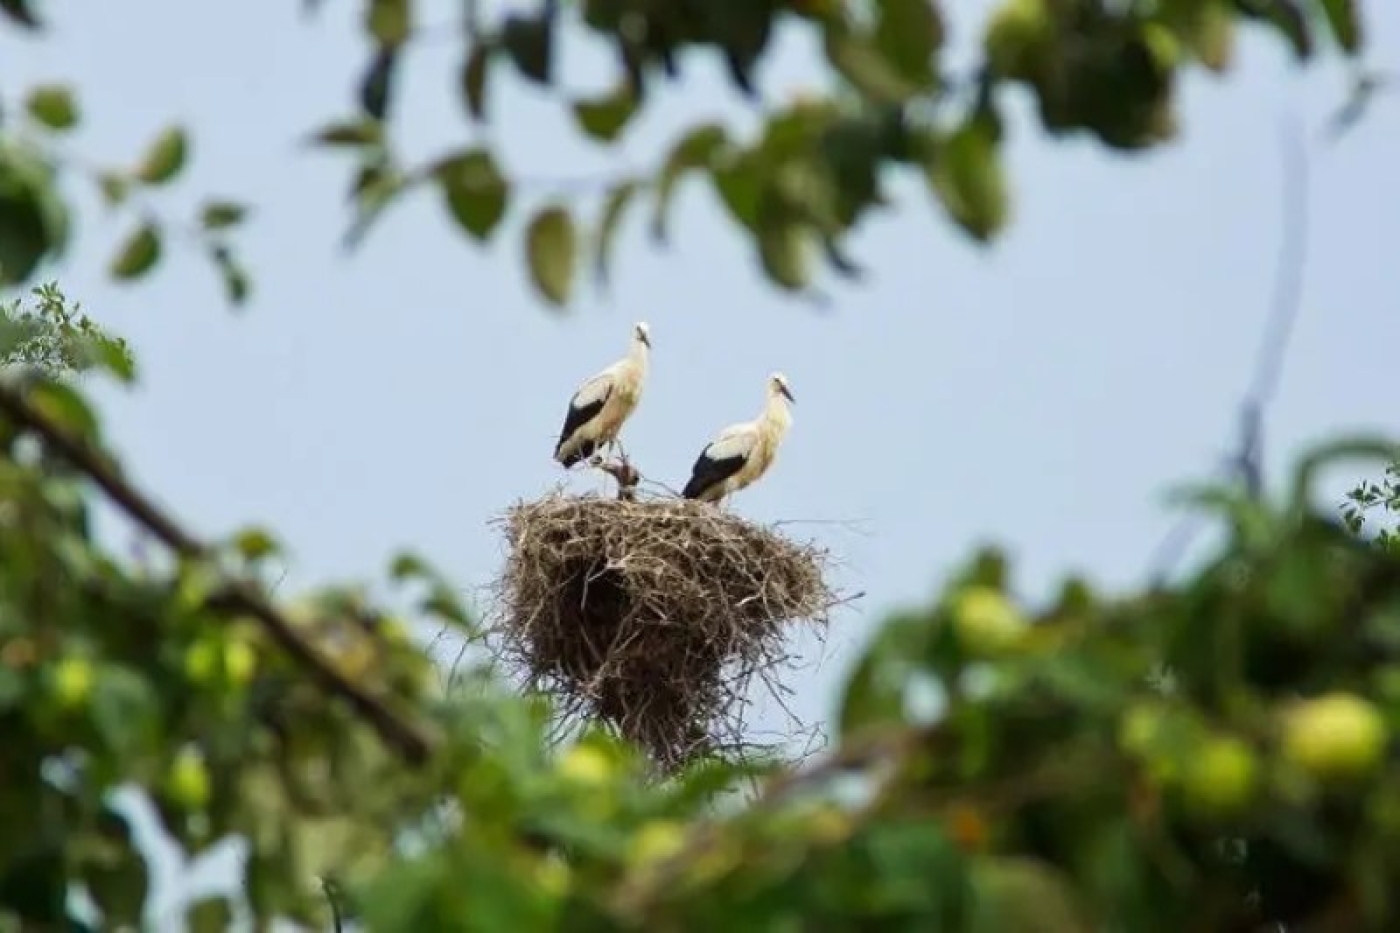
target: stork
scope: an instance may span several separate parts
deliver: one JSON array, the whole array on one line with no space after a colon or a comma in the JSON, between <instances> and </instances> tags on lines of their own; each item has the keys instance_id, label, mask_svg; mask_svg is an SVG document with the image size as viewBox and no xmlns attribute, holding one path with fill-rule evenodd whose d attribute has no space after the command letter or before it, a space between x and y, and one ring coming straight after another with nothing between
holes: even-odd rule
<instances>
[{"instance_id":1,"label":"stork","mask_svg":"<svg viewBox=\"0 0 1400 933\"><path fill-rule=\"evenodd\" d=\"M763 411L755 420L727 426L704 448L693 465L692 474L682 492L683 498L705 501L721 501L762 477L772 465L778 448L792 422L788 402L795 402L783 373L772 373L767 382L767 398Z\"/></svg>"},{"instance_id":2,"label":"stork","mask_svg":"<svg viewBox=\"0 0 1400 933\"><path fill-rule=\"evenodd\" d=\"M564 423L554 453L554 459L568 469L580 461L591 457L600 447L611 451L617 440L622 425L637 405L648 370L649 329L645 321L634 324L632 341L626 356L585 381L571 398Z\"/></svg>"}]
</instances>

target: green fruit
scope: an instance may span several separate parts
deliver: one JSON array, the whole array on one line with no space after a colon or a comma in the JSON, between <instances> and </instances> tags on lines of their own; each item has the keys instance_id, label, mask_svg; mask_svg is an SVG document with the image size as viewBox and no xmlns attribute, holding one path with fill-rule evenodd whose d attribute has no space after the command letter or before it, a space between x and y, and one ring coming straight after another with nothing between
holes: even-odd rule
<instances>
[{"instance_id":1,"label":"green fruit","mask_svg":"<svg viewBox=\"0 0 1400 933\"><path fill-rule=\"evenodd\" d=\"M1321 781L1341 781L1361 776L1376 768L1384 757L1388 736L1387 726L1379 711L1365 699L1350 693L1337 691L1300 703L1285 714L1283 741L1284 756Z\"/></svg>"},{"instance_id":2,"label":"green fruit","mask_svg":"<svg viewBox=\"0 0 1400 933\"><path fill-rule=\"evenodd\" d=\"M84 658L68 657L59 661L52 670L52 688L59 705L65 708L75 708L85 703L91 694L95 677L93 668L90 662Z\"/></svg>"},{"instance_id":3,"label":"green fruit","mask_svg":"<svg viewBox=\"0 0 1400 933\"><path fill-rule=\"evenodd\" d=\"M177 753L166 776L165 788L170 798L185 809L194 810L203 808L210 798L211 782L202 753L194 747L184 747Z\"/></svg>"},{"instance_id":4,"label":"green fruit","mask_svg":"<svg viewBox=\"0 0 1400 933\"><path fill-rule=\"evenodd\" d=\"M1008 78L1030 80L1033 71L1034 53L1048 35L1050 23L1044 0L1007 0L993 14L988 21L984 34L984 50L988 64L993 71Z\"/></svg>"},{"instance_id":5,"label":"green fruit","mask_svg":"<svg viewBox=\"0 0 1400 933\"><path fill-rule=\"evenodd\" d=\"M1126 753L1135 756L1141 756L1147 753L1160 733L1164 718L1163 712L1157 704L1139 703L1128 708L1120 719L1117 737L1119 748Z\"/></svg>"},{"instance_id":6,"label":"green fruit","mask_svg":"<svg viewBox=\"0 0 1400 933\"><path fill-rule=\"evenodd\" d=\"M1252 798L1258 785L1259 767L1255 756L1248 743L1233 737L1213 737L1207 741L1186 764L1182 776L1182 789L1185 801L1194 812L1207 816L1226 816L1235 814L1243 810Z\"/></svg>"},{"instance_id":7,"label":"green fruit","mask_svg":"<svg viewBox=\"0 0 1400 933\"><path fill-rule=\"evenodd\" d=\"M236 685L244 685L250 681L257 667L257 654L248 642L241 639L235 639L224 643L223 650L224 670L230 682Z\"/></svg>"},{"instance_id":8,"label":"green fruit","mask_svg":"<svg viewBox=\"0 0 1400 933\"><path fill-rule=\"evenodd\" d=\"M195 683L205 685L212 683L218 676L220 658L219 645L209 638L201 638L187 649L184 661L184 670L189 679Z\"/></svg>"},{"instance_id":9,"label":"green fruit","mask_svg":"<svg viewBox=\"0 0 1400 933\"><path fill-rule=\"evenodd\" d=\"M991 657L1005 654L1017 647L1029 626L1023 615L1003 594L989 587L973 585L959 594L953 606L953 626L964 649L974 656Z\"/></svg>"}]
</instances>

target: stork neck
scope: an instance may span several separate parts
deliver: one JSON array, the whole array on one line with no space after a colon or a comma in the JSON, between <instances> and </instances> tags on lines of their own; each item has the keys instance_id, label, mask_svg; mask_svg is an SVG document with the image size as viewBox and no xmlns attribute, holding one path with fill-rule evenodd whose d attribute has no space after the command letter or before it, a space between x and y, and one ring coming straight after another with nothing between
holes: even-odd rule
<instances>
[{"instance_id":1,"label":"stork neck","mask_svg":"<svg viewBox=\"0 0 1400 933\"><path fill-rule=\"evenodd\" d=\"M648 349L646 344L640 339L634 337L630 345L627 358L632 364L642 367L646 366L648 359Z\"/></svg>"},{"instance_id":2,"label":"stork neck","mask_svg":"<svg viewBox=\"0 0 1400 933\"><path fill-rule=\"evenodd\" d=\"M781 394L773 390L769 395L761 417L765 420L782 428L789 427L791 420L791 414L786 401Z\"/></svg>"}]
</instances>

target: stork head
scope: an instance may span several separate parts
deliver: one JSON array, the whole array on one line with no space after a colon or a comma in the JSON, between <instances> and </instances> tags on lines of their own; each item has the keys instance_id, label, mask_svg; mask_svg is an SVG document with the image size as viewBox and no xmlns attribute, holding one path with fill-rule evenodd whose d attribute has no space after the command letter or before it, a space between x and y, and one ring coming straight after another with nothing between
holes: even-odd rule
<instances>
[{"instance_id":1,"label":"stork head","mask_svg":"<svg viewBox=\"0 0 1400 933\"><path fill-rule=\"evenodd\" d=\"M649 348L651 347L649 336L649 325L645 322L636 322L634 325L634 339L645 345Z\"/></svg>"},{"instance_id":2,"label":"stork head","mask_svg":"<svg viewBox=\"0 0 1400 933\"><path fill-rule=\"evenodd\" d=\"M796 402L791 392L786 378L784 374L780 372L775 372L769 376L769 389L770 393L778 394L786 398L790 402Z\"/></svg>"}]
</instances>

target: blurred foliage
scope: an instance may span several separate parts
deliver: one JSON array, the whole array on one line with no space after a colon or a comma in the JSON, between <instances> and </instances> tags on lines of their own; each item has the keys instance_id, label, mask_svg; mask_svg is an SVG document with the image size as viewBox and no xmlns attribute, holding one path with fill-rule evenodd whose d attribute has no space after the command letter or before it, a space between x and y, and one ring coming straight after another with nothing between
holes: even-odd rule
<instances>
[{"instance_id":1,"label":"blurred foliage","mask_svg":"<svg viewBox=\"0 0 1400 933\"><path fill-rule=\"evenodd\" d=\"M889 617L860 655L842 694L836 746L808 765L710 760L658 780L635 750L596 730L558 745L554 710L502 683L487 665L456 670L450 691L415 631L435 624L470 642L482 636L451 583L413 553L391 558L386 581L414 592L413 611L392 611L349 584L274 601L275 534L249 527L212 543L197 540L126 477L74 372L132 380L132 355L47 284L4 306L0 321L0 710L7 742L0 766L0 929L160 929L131 796L150 802L162 831L190 858L234 838L248 847L239 890L184 905L191 930L222 930L239 911L323 928L345 914L376 930L837 929L1244 931L1279 922L1296 929L1391 930L1400 914L1400 552L1366 539L1367 512L1397 512L1397 473L1361 487L1337 520L1307 504L1319 469L1347 455L1397 462L1395 446L1374 441L1337 444L1306 457L1282 501L1257 501L1228 486L1193 489L1189 501L1217 515L1228 535L1200 569L1170 586L1114 595L1073 577L1045 607L1017 600L1010 563L994 549L977 554L930 603ZM1014 216L1014 185L1001 160L1004 92L1029 93L1044 129L1131 153L1168 142L1179 124L1173 89L1183 68L1229 69L1239 28L1270 29L1303 62L1325 42L1359 55L1365 24L1351 0L1005 1L983 25L983 60L966 76L950 75L941 62L948 28L941 7L916 0L780 0L550 2L463 24L460 87L466 118L484 123L503 68L544 89L554 87L561 43L586 36L615 50L616 84L591 98L564 101L579 130L603 147L622 140L660 82L678 80L686 52L719 55L738 94L761 100L761 68L776 26L787 22L819 36L834 84L822 94L771 106L752 140L716 122L689 127L650 171L608 182L593 226L561 195L525 209L521 184L484 143L409 164L390 131L406 51L425 28L410 0L366 0L360 7L371 48L358 83L358 111L313 132L314 143L354 155L352 244L411 187L428 183L468 238L487 243L516 212L531 282L550 304L568 304L587 260L601 282L629 208L643 207L654 240L670 240L674 197L687 178L705 178L775 286L811 290L821 260L837 275L860 274L844 242L861 219L885 205L888 169L910 168L952 221L978 242L991 242ZM85 114L76 89L47 82L0 107L0 287L21 288L66 253L73 210L63 179L85 177L130 226L107 260L113 279L134 282L157 268L180 233L208 256L234 304L250 295L231 237L251 213L241 202L209 196L183 226L155 210L160 193L181 179L195 149L182 127L168 126L120 164L95 166L66 147ZM94 528L98 505L122 514L152 542L137 553L117 549ZM32 0L0 0L0 14L28 33L46 29Z\"/></svg>"},{"instance_id":2,"label":"blurred foliage","mask_svg":"<svg viewBox=\"0 0 1400 933\"><path fill-rule=\"evenodd\" d=\"M857 929L874 923L896 929L1091 931L1253 930L1273 921L1297 929L1387 930L1400 918L1400 557L1308 504L1321 471L1348 457L1397 462L1397 446L1369 439L1334 443L1306 456L1280 501L1256 501L1229 485L1187 490L1184 500L1214 513L1227 532L1218 552L1173 586L1115 596L1075 577L1036 610L1017 600L1010 561L989 547L952 575L931 605L896 613L865 647L844 688L836 746L809 764L705 760L660 779L636 750L595 729L556 743L554 713L540 697L517 694L484 663L455 671L456 687L443 689L430 654L410 633L424 622L480 637L451 584L411 553L393 557L386 576L416 594L412 612L390 612L352 586L269 602L276 538L254 527L209 544L196 541L124 476L82 391L36 366L0 371L0 711L7 739L0 790L0 927L132 929L152 923L148 868L122 794L148 798L163 830L191 857L233 837L250 848L241 891L186 904L192 930L221 929L239 912L325 929L337 915L374 930ZM101 498L165 545L140 558L114 550L93 532L92 511ZM98 356L95 370L122 378L130 370ZM72 906L81 892L99 911L94 920Z\"/></svg>"},{"instance_id":3,"label":"blurred foliage","mask_svg":"<svg viewBox=\"0 0 1400 933\"><path fill-rule=\"evenodd\" d=\"M1053 138L1084 134L1112 150L1130 154L1164 145L1179 133L1176 85L1187 68L1227 73L1242 29L1267 29L1302 63L1333 49L1354 63L1356 92L1336 131L1353 122L1378 82L1360 63L1367 31L1359 0L1000 0L984 23L954 23L936 0L578 0L536 0L487 15L479 2L464 3L460 21L444 25L415 0L359 0L360 24L369 47L353 78L355 107L312 128L309 142L350 155L348 247L359 244L385 210L414 188L430 185L466 238L483 245L515 214L521 222L522 257L537 293L549 306L568 306L590 266L599 285L607 282L610 249L631 208L647 199L654 242L669 242L671 205L684 179L705 178L768 281L788 292L816 296L821 272L855 280L865 269L845 243L864 219L891 205L887 185L894 171L913 172L940 210L977 243L991 243L1014 218L1014 185L1001 156L1007 94L1030 94L1042 129ZM129 211L130 229L112 251L107 270L119 282L144 278L164 260L171 237L182 236L208 256L232 304L245 303L252 285L229 236L249 215L243 203L212 197L180 225L158 215L150 199L181 177L195 147L179 124L160 129L142 153L114 167L75 158L64 145L84 116L77 89L52 81L27 89L0 123L0 285L28 283L43 263L64 255L73 207L61 186L63 174L75 172L95 184L109 208ZM681 81L686 59L710 55L723 62L732 92L764 113L756 137L740 138L722 124L706 122L683 131L645 172L595 180L601 198L596 219L583 219L582 195L534 197L485 140L420 159L403 152L394 131L394 115L416 41L444 38L444 27L461 42L458 84L464 121L476 127L500 119L492 89L510 76L556 98L581 136L604 148L620 144L665 83ZM830 82L802 99L778 102L763 92L763 66L784 27L817 38ZM576 41L609 49L616 66L608 82L586 95L562 89L556 63ZM963 73L947 66L947 38L955 25L979 36L981 57ZM35 3L17 0L0 5L11 24L36 38L49 32Z\"/></svg>"}]
</instances>

